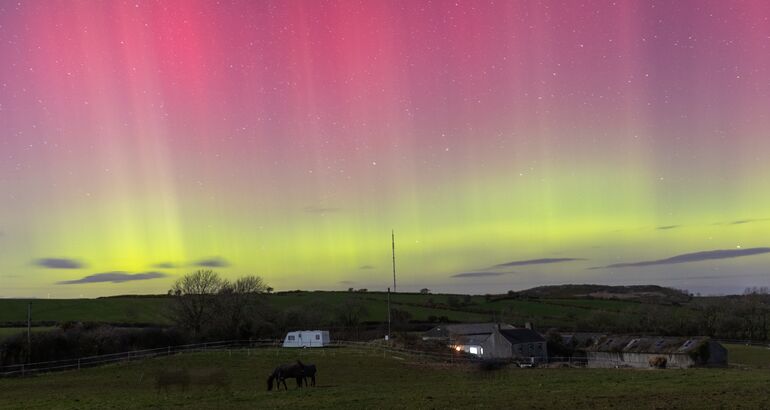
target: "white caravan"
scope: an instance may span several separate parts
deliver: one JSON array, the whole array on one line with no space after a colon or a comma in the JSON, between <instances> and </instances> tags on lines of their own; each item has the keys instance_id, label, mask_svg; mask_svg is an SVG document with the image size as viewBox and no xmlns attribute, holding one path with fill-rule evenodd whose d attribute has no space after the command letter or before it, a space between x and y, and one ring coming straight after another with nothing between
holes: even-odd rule
<instances>
[{"instance_id":1,"label":"white caravan","mask_svg":"<svg viewBox=\"0 0 770 410\"><path fill-rule=\"evenodd\" d=\"M330 342L329 332L321 330L306 330L302 331L294 331L287 333L283 343L283 347L322 347L327 346Z\"/></svg>"}]
</instances>

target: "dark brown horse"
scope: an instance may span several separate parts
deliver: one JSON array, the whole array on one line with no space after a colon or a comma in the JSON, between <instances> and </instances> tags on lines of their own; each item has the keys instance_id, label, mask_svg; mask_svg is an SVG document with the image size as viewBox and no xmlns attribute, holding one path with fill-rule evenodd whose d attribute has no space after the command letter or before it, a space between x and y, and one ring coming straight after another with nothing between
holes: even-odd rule
<instances>
[{"instance_id":1,"label":"dark brown horse","mask_svg":"<svg viewBox=\"0 0 770 410\"><path fill-rule=\"evenodd\" d=\"M303 373L303 379L306 387L308 384L308 377L310 380L310 386L316 386L316 375L317 369L314 364L304 364Z\"/></svg>"},{"instance_id":2,"label":"dark brown horse","mask_svg":"<svg viewBox=\"0 0 770 410\"><path fill-rule=\"evenodd\" d=\"M283 364L277 367L268 378L267 383L267 391L272 391L274 380L277 381L277 390L280 390L281 383L283 383L285 389L288 390L285 380L288 378L295 378L298 388L302 387L302 383L304 375L304 365L299 361L295 364Z\"/></svg>"}]
</instances>

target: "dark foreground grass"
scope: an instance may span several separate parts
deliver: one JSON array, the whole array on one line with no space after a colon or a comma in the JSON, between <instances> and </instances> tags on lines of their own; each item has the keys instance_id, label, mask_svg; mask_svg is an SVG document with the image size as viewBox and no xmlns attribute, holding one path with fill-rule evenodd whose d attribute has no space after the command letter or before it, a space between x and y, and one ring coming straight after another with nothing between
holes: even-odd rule
<instances>
[{"instance_id":1,"label":"dark foreground grass","mask_svg":"<svg viewBox=\"0 0 770 410\"><path fill-rule=\"evenodd\" d=\"M361 408L544 408L770 408L767 387L770 383L770 371L758 369L629 370L625 369L511 369L485 373L471 366L416 363L406 358L397 358L390 354L363 352L346 349L304 350L265 349L250 352L223 352L188 354L22 379L0 379L0 408L48 409L53 408L201 408L314 408L318 409ZM289 391L266 391L266 377L277 364L297 359L318 365L318 387L297 389L292 380ZM230 385L228 389L197 384L184 391L175 385L167 392L155 390L154 375L159 369L187 369L194 375L220 368L227 369Z\"/></svg>"}]
</instances>

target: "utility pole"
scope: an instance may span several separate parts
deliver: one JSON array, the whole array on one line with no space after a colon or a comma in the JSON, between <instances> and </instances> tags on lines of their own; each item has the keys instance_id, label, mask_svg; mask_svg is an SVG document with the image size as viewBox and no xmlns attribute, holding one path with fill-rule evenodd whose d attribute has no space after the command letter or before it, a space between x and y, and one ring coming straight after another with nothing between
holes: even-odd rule
<instances>
[{"instance_id":1,"label":"utility pole","mask_svg":"<svg viewBox=\"0 0 770 410\"><path fill-rule=\"evenodd\" d=\"M396 287L396 275L395 254L395 247L394 230L392 230L392 257L393 277L393 293L397 292Z\"/></svg>"},{"instance_id":2,"label":"utility pole","mask_svg":"<svg viewBox=\"0 0 770 410\"><path fill-rule=\"evenodd\" d=\"M391 330L391 319L390 298L390 289L388 286L387 299L387 304L388 316L387 314L388 320L388 330L386 338L386 340L390 340Z\"/></svg>"},{"instance_id":3,"label":"utility pole","mask_svg":"<svg viewBox=\"0 0 770 410\"><path fill-rule=\"evenodd\" d=\"M30 363L31 361L31 309L32 303L30 302L32 301L28 302L28 310L27 331L27 343L28 341L27 362Z\"/></svg>"}]
</instances>

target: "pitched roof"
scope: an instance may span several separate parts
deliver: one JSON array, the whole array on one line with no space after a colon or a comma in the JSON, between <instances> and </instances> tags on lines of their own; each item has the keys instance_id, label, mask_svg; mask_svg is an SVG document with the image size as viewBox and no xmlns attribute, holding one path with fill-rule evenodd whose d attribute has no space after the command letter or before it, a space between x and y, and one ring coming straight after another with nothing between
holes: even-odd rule
<instances>
[{"instance_id":1,"label":"pitched roof","mask_svg":"<svg viewBox=\"0 0 770 410\"><path fill-rule=\"evenodd\" d=\"M544 342L545 340L540 334L530 329L504 329L499 331L503 337L513 344L525 343Z\"/></svg>"},{"instance_id":2,"label":"pitched roof","mask_svg":"<svg viewBox=\"0 0 770 410\"><path fill-rule=\"evenodd\" d=\"M499 327L497 323L470 323L468 324L462 324L440 325L431 329L424 334L425 337L436 338L444 338L455 337L459 335L484 334L489 334L495 331ZM503 329L513 329L514 327L508 324L503 323L499 325Z\"/></svg>"},{"instance_id":3,"label":"pitched roof","mask_svg":"<svg viewBox=\"0 0 770 410\"><path fill-rule=\"evenodd\" d=\"M456 341L457 344L466 345L480 345L489 339L492 333L483 333L485 334L462 335L457 338Z\"/></svg>"},{"instance_id":4,"label":"pitched roof","mask_svg":"<svg viewBox=\"0 0 770 410\"><path fill-rule=\"evenodd\" d=\"M586 349L587 351L606 352L650 353L682 354L691 352L699 348L701 345L709 340L707 337L651 337L620 335L609 335L599 339L596 343Z\"/></svg>"}]
</instances>

